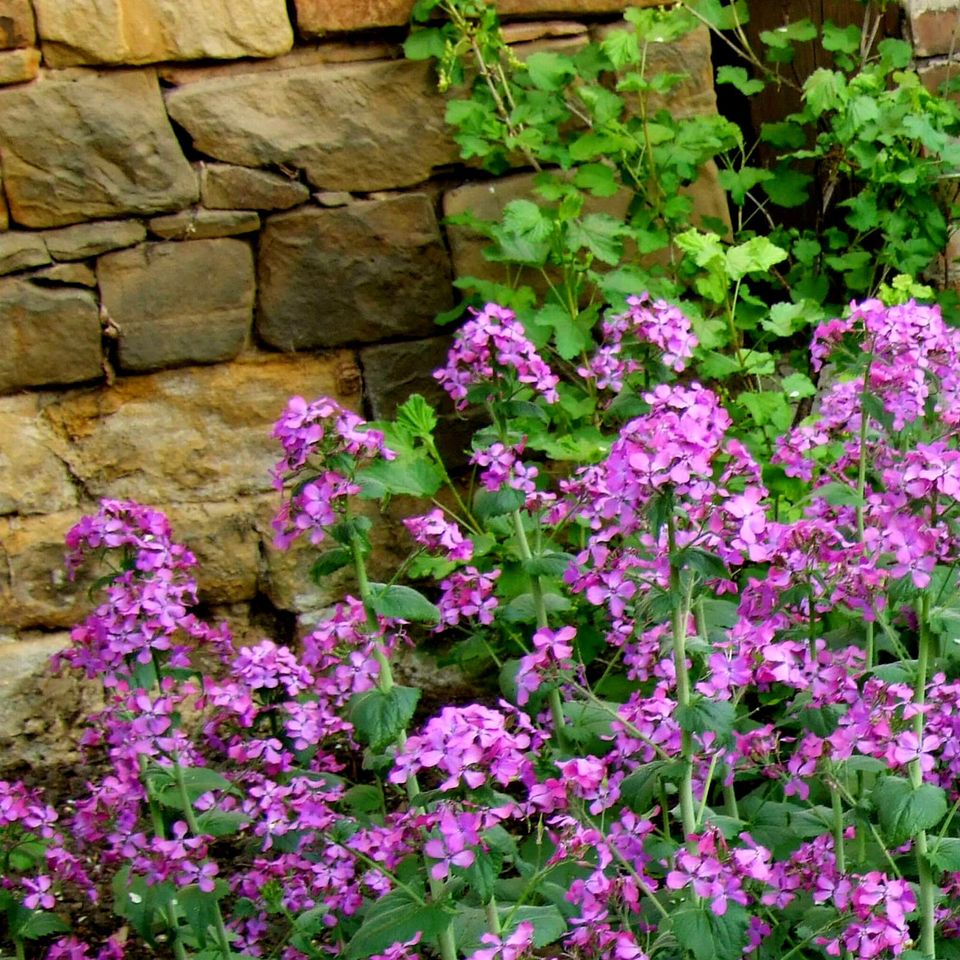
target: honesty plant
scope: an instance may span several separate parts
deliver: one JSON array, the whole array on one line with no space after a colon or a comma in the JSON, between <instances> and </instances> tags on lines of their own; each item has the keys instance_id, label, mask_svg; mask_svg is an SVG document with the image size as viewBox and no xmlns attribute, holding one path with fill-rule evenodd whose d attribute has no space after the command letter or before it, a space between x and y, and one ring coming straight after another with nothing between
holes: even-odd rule
<instances>
[{"instance_id":1,"label":"honesty plant","mask_svg":"<svg viewBox=\"0 0 960 960\"><path fill-rule=\"evenodd\" d=\"M595 435L595 454L580 464L543 455L569 428L571 394L508 310L493 303L473 316L437 377L459 407L476 402L489 414L470 447L471 482L454 481L436 449L434 411L416 396L391 421L370 426L329 399L292 399L274 431L284 450L274 477L284 496L275 528L280 546L301 537L319 546L315 577L352 567L356 587L291 646L267 639L243 648L198 616L193 554L175 542L165 517L139 504L106 501L68 535L70 571L95 558L106 566L101 605L74 632L58 663L104 681L107 703L84 735L84 747L110 765L64 819L19 783L0 786L1 905L19 956L65 930L56 898L73 888L90 897L112 897L122 925L152 948L185 957L382 958L610 958L953 957L960 949L960 830L959 594L960 336L931 306L863 301L815 331L810 357L822 380L814 413L768 443L741 436L721 393L693 379L676 380L697 344L680 309L638 295L581 364L579 389L597 391L580 415ZM397 683L393 670L404 645L428 641L477 677L479 700L421 713L418 690ZM369 580L369 501L404 494L429 501L404 522L412 555L389 584ZM46 950L50 957L120 959L120 936L98 945L63 937ZM642 358L646 388L628 385ZM543 443L530 447L526 428L539 430Z\"/></svg>"}]
</instances>

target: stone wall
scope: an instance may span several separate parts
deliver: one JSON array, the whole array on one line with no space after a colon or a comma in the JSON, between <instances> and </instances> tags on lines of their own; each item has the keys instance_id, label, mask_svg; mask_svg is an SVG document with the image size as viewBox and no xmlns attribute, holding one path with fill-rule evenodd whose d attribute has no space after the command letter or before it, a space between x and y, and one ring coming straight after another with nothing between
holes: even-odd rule
<instances>
[{"instance_id":1,"label":"stone wall","mask_svg":"<svg viewBox=\"0 0 960 960\"><path fill-rule=\"evenodd\" d=\"M41 697L28 695L49 654L90 606L83 584L68 582L61 572L63 534L102 497L138 499L169 512L179 536L201 557L201 599L243 629L258 630L263 613L289 623L333 599L305 578L306 554L281 555L272 548L269 521L278 503L268 473L277 453L268 431L290 394L328 395L375 416L388 414L409 391L430 389L429 371L445 354L433 317L454 303L453 277L480 264L478 240L445 231L444 211L497 207L529 186L524 173L493 183L463 165L443 123L444 108L427 64L406 62L401 51L411 0L0 0L0 652L0 744L16 743L8 758L41 759L81 711L75 684L40 686ZM570 43L617 20L625 0L498 0L517 44ZM658 53L667 69L680 62L694 77L671 110L714 110L709 40L705 32ZM725 199L709 178L697 197L702 213L723 214ZM381 556L390 557L394 532L386 523L377 528Z\"/></svg>"}]
</instances>

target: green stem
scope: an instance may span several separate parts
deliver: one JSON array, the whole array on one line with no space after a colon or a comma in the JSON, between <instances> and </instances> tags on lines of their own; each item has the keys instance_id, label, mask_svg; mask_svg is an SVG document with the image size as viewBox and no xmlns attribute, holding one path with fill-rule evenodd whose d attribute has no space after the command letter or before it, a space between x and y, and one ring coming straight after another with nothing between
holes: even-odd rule
<instances>
[{"instance_id":1,"label":"green stem","mask_svg":"<svg viewBox=\"0 0 960 960\"><path fill-rule=\"evenodd\" d=\"M840 874L846 874L846 867L844 837L844 814L842 802L839 790L836 785L831 784L830 789L832 812L833 816L832 829L834 844L834 850L837 868Z\"/></svg>"},{"instance_id":2,"label":"green stem","mask_svg":"<svg viewBox=\"0 0 960 960\"><path fill-rule=\"evenodd\" d=\"M686 635L688 614L685 603L681 600L680 571L674 559L676 545L672 506L667 517L668 547L670 562L670 587L672 602L672 639L676 679L678 708L686 713L690 705L690 681L686 660ZM681 816L685 839L696 833L696 817L693 792L693 736L686 730L681 730L681 755L683 771L679 789Z\"/></svg>"},{"instance_id":3,"label":"green stem","mask_svg":"<svg viewBox=\"0 0 960 960\"><path fill-rule=\"evenodd\" d=\"M936 960L935 934L936 928L936 888L930 864L926 830L920 830L914 838L919 887L918 904L921 916L920 952L930 960ZM926 685L930 662L931 637L929 627L930 597L928 592L924 592L921 597L919 620L919 644L917 672L914 694L914 705L921 707L925 704ZM911 762L909 770L911 783L918 789L923 782L923 773L919 757ZM914 718L914 730L918 743L918 749L922 745L924 732L924 713L919 709Z\"/></svg>"},{"instance_id":4,"label":"green stem","mask_svg":"<svg viewBox=\"0 0 960 960\"><path fill-rule=\"evenodd\" d=\"M16 960L25 960L25 947L22 938L14 936L13 939L15 950Z\"/></svg>"},{"instance_id":5,"label":"green stem","mask_svg":"<svg viewBox=\"0 0 960 960\"><path fill-rule=\"evenodd\" d=\"M487 922L489 932L496 936L500 936L502 929L496 899L492 894L485 906L485 911Z\"/></svg>"}]
</instances>

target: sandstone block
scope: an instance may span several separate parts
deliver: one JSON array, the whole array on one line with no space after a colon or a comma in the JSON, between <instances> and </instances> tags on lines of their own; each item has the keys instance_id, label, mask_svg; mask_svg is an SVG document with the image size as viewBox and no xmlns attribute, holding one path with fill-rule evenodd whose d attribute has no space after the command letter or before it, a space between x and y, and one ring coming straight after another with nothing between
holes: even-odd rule
<instances>
[{"instance_id":1,"label":"sandstone block","mask_svg":"<svg viewBox=\"0 0 960 960\"><path fill-rule=\"evenodd\" d=\"M81 517L80 511L68 511L25 517L0 517L0 558L3 562L3 573L0 577L0 622L16 629L28 629L34 627L70 627L81 620L91 607L87 594L89 581L69 581L64 570L64 538L67 532Z\"/></svg>"},{"instance_id":2,"label":"sandstone block","mask_svg":"<svg viewBox=\"0 0 960 960\"><path fill-rule=\"evenodd\" d=\"M34 0L45 60L54 67L82 64L138 64L171 60L218 59L277 56L290 49L293 39L284 0L204 0L200 2L183 2L179 0Z\"/></svg>"},{"instance_id":3,"label":"sandstone block","mask_svg":"<svg viewBox=\"0 0 960 960\"><path fill-rule=\"evenodd\" d=\"M0 180L0 233L9 229L9 215L5 197L2 188L2 180Z\"/></svg>"},{"instance_id":4,"label":"sandstone block","mask_svg":"<svg viewBox=\"0 0 960 960\"><path fill-rule=\"evenodd\" d=\"M241 502L219 502L171 505L165 509L177 540L183 543L196 555L199 566L196 571L199 599L203 603L233 603L253 599L257 593L260 559L260 535L257 529L258 519L267 509L276 509L279 501L277 496L243 498ZM264 503L269 499L269 508Z\"/></svg>"},{"instance_id":5,"label":"sandstone block","mask_svg":"<svg viewBox=\"0 0 960 960\"><path fill-rule=\"evenodd\" d=\"M506 16L516 15L521 16L574 13L581 14L619 13L627 6L649 7L662 5L663 0L495 0L500 14Z\"/></svg>"},{"instance_id":6,"label":"sandstone block","mask_svg":"<svg viewBox=\"0 0 960 960\"><path fill-rule=\"evenodd\" d=\"M384 200L360 202L333 209L305 209L277 215L268 220L260 242L258 334L268 343L282 350L296 350L431 333L435 315L451 305L449 266L429 197L419 193Z\"/></svg>"},{"instance_id":7,"label":"sandstone block","mask_svg":"<svg viewBox=\"0 0 960 960\"><path fill-rule=\"evenodd\" d=\"M6 274L50 263L50 256L42 237L31 233L12 232L0 237L0 274Z\"/></svg>"},{"instance_id":8,"label":"sandstone block","mask_svg":"<svg viewBox=\"0 0 960 960\"><path fill-rule=\"evenodd\" d=\"M74 383L99 377L102 371L101 336L98 306L95 297L89 292L75 288L54 288L42 287L21 279L0 280L0 341L5 346L0 353L0 392L8 392L31 386Z\"/></svg>"},{"instance_id":9,"label":"sandstone block","mask_svg":"<svg viewBox=\"0 0 960 960\"><path fill-rule=\"evenodd\" d=\"M56 438L41 418L37 395L25 394L0 398L0 488L0 514L18 513L23 514L56 512L68 509L77 504L77 492L70 480L66 465L56 454Z\"/></svg>"},{"instance_id":10,"label":"sandstone block","mask_svg":"<svg viewBox=\"0 0 960 960\"><path fill-rule=\"evenodd\" d=\"M19 83L25 82L33 79L38 75L40 62L40 50L33 48L24 48L8 51L0 52L0 85Z\"/></svg>"},{"instance_id":11,"label":"sandstone block","mask_svg":"<svg viewBox=\"0 0 960 960\"><path fill-rule=\"evenodd\" d=\"M916 54L921 57L955 52L960 36L960 10L952 0L904 0L908 21L910 34Z\"/></svg>"},{"instance_id":12,"label":"sandstone block","mask_svg":"<svg viewBox=\"0 0 960 960\"><path fill-rule=\"evenodd\" d=\"M54 259L64 261L80 260L140 243L146 238L146 230L141 222L134 220L121 220L82 224L45 232L43 236L47 247Z\"/></svg>"},{"instance_id":13,"label":"sandstone block","mask_svg":"<svg viewBox=\"0 0 960 960\"><path fill-rule=\"evenodd\" d=\"M153 213L184 208L198 199L196 177L182 153L165 112L155 72L147 70L48 78L43 82L0 90L0 146L4 183L12 217L17 222L30 227L49 227L126 214Z\"/></svg>"},{"instance_id":14,"label":"sandstone block","mask_svg":"<svg viewBox=\"0 0 960 960\"><path fill-rule=\"evenodd\" d=\"M320 356L269 357L231 364L169 371L118 380L113 386L64 394L46 407L43 413L62 444L62 455L91 497L133 498L148 503L231 501L272 490L270 470L278 458L279 447L269 434L292 393L311 398L326 394L355 409L359 401L360 374L351 353L339 352Z\"/></svg>"},{"instance_id":15,"label":"sandstone block","mask_svg":"<svg viewBox=\"0 0 960 960\"><path fill-rule=\"evenodd\" d=\"M35 283L61 285L73 285L94 288L97 284L95 271L89 266L83 263L77 262L73 263L61 263L28 273L25 277Z\"/></svg>"},{"instance_id":16,"label":"sandstone block","mask_svg":"<svg viewBox=\"0 0 960 960\"><path fill-rule=\"evenodd\" d=\"M444 125L444 102L436 90L428 64L401 61L317 65L273 72L249 72L190 83L167 92L169 115L189 133L197 150L217 159L253 168L281 164L303 169L311 185L319 189L368 191L412 185L426 180L436 167L455 162L459 154Z\"/></svg>"},{"instance_id":17,"label":"sandstone block","mask_svg":"<svg viewBox=\"0 0 960 960\"><path fill-rule=\"evenodd\" d=\"M194 209L154 218L149 221L149 230L154 235L166 239L186 240L225 237L258 231L261 220L256 212L245 210L198 210Z\"/></svg>"},{"instance_id":18,"label":"sandstone block","mask_svg":"<svg viewBox=\"0 0 960 960\"><path fill-rule=\"evenodd\" d=\"M209 209L242 210L285 210L309 200L310 191L306 186L296 181L266 171L222 164L202 164L200 174L201 203Z\"/></svg>"},{"instance_id":19,"label":"sandstone block","mask_svg":"<svg viewBox=\"0 0 960 960\"><path fill-rule=\"evenodd\" d=\"M232 359L241 351L251 327L254 298L254 276L252 251L243 241L220 239L178 243L146 244L99 258L97 272L103 307L118 329L118 352L121 368L140 371L192 363L211 363Z\"/></svg>"},{"instance_id":20,"label":"sandstone block","mask_svg":"<svg viewBox=\"0 0 960 960\"><path fill-rule=\"evenodd\" d=\"M0 49L11 49L31 46L35 40L35 28L33 11L29 0L4 0L0 6Z\"/></svg>"},{"instance_id":21,"label":"sandstone block","mask_svg":"<svg viewBox=\"0 0 960 960\"><path fill-rule=\"evenodd\" d=\"M405 25L410 21L414 0L294 0L298 32L307 37L322 35L329 32L342 32Z\"/></svg>"}]
</instances>

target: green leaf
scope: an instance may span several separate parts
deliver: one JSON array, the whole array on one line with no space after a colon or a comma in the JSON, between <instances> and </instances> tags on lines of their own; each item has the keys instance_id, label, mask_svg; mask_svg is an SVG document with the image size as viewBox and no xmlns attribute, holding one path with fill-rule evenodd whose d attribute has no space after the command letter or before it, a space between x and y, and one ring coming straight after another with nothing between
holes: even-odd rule
<instances>
[{"instance_id":1,"label":"green leaf","mask_svg":"<svg viewBox=\"0 0 960 960\"><path fill-rule=\"evenodd\" d=\"M746 96L751 96L762 91L765 87L765 83L761 80L749 78L746 70L742 67L720 66L716 74L716 82L721 84L726 83L730 84Z\"/></svg>"},{"instance_id":2,"label":"green leaf","mask_svg":"<svg viewBox=\"0 0 960 960\"><path fill-rule=\"evenodd\" d=\"M819 306L809 301L798 303L779 302L771 306L769 316L761 318L760 325L762 329L779 337L787 337L818 320L822 314Z\"/></svg>"},{"instance_id":3,"label":"green leaf","mask_svg":"<svg viewBox=\"0 0 960 960\"><path fill-rule=\"evenodd\" d=\"M960 838L944 837L938 840L929 851L928 858L930 862L936 869L949 872L960 872Z\"/></svg>"},{"instance_id":4,"label":"green leaf","mask_svg":"<svg viewBox=\"0 0 960 960\"><path fill-rule=\"evenodd\" d=\"M844 483L838 482L830 482L816 488L813 492L813 496L824 500L832 506L862 506L864 502L855 489Z\"/></svg>"},{"instance_id":5,"label":"green leaf","mask_svg":"<svg viewBox=\"0 0 960 960\"><path fill-rule=\"evenodd\" d=\"M747 193L757 185L771 179L774 175L768 170L755 167L744 166L738 170L728 169L719 172L719 182L721 187L730 193L731 197L738 206L743 205Z\"/></svg>"},{"instance_id":6,"label":"green leaf","mask_svg":"<svg viewBox=\"0 0 960 960\"><path fill-rule=\"evenodd\" d=\"M413 436L426 440L431 439L438 422L435 410L421 394L414 393L397 409L395 418L399 426L408 428Z\"/></svg>"},{"instance_id":7,"label":"green leaf","mask_svg":"<svg viewBox=\"0 0 960 960\"><path fill-rule=\"evenodd\" d=\"M764 391L753 393L744 393L738 399L749 411L755 423L759 426L770 424L780 433L785 432L791 426L793 418L793 409L784 393Z\"/></svg>"},{"instance_id":8,"label":"green leaf","mask_svg":"<svg viewBox=\"0 0 960 960\"><path fill-rule=\"evenodd\" d=\"M613 168L603 163L587 163L578 168L574 176L574 183L577 187L589 191L594 197L610 197L615 195L620 188Z\"/></svg>"},{"instance_id":9,"label":"green leaf","mask_svg":"<svg viewBox=\"0 0 960 960\"><path fill-rule=\"evenodd\" d=\"M405 731L413 716L420 696L420 689L396 685L386 692L376 689L353 695L349 702L348 716L359 738L375 751L379 751L393 743L401 732Z\"/></svg>"},{"instance_id":10,"label":"green leaf","mask_svg":"<svg viewBox=\"0 0 960 960\"><path fill-rule=\"evenodd\" d=\"M310 568L310 577L315 583L319 583L320 579L335 572L352 563L353 559L353 552L345 547L336 547L322 553Z\"/></svg>"},{"instance_id":11,"label":"green leaf","mask_svg":"<svg viewBox=\"0 0 960 960\"><path fill-rule=\"evenodd\" d=\"M720 917L710 908L709 901L705 901L678 910L672 914L671 921L673 931L679 943L692 952L697 960L740 960L746 947L749 917L742 905L728 901L726 912Z\"/></svg>"},{"instance_id":12,"label":"green leaf","mask_svg":"<svg viewBox=\"0 0 960 960\"><path fill-rule=\"evenodd\" d=\"M704 20L715 30L719 31L732 30L749 22L749 7L746 0L735 0L731 3L726 3L722 0L693 0L686 4L696 15Z\"/></svg>"},{"instance_id":13,"label":"green leaf","mask_svg":"<svg viewBox=\"0 0 960 960\"><path fill-rule=\"evenodd\" d=\"M812 381L803 373L796 372L785 377L781 383L781 387L787 397L793 400L816 395L816 388Z\"/></svg>"},{"instance_id":14,"label":"green leaf","mask_svg":"<svg viewBox=\"0 0 960 960\"><path fill-rule=\"evenodd\" d=\"M772 177L762 183L763 189L774 203L785 208L791 208L804 204L808 199L808 185L813 182L813 177L793 169L786 163L781 163L774 169Z\"/></svg>"},{"instance_id":15,"label":"green leaf","mask_svg":"<svg viewBox=\"0 0 960 960\"><path fill-rule=\"evenodd\" d=\"M383 806L383 795L378 787L368 784L356 784L344 792L341 801L345 808L355 814L373 813L381 810Z\"/></svg>"},{"instance_id":16,"label":"green leaf","mask_svg":"<svg viewBox=\"0 0 960 960\"><path fill-rule=\"evenodd\" d=\"M558 91L567 85L576 75L576 69L571 59L558 53L546 51L532 53L525 61L528 77L536 88L546 91Z\"/></svg>"},{"instance_id":17,"label":"green leaf","mask_svg":"<svg viewBox=\"0 0 960 960\"><path fill-rule=\"evenodd\" d=\"M891 844L897 845L923 831L936 827L946 813L949 805L945 791L941 788L925 782L915 788L909 780L899 777L887 777L879 780L870 795L879 814L881 830Z\"/></svg>"},{"instance_id":18,"label":"green leaf","mask_svg":"<svg viewBox=\"0 0 960 960\"><path fill-rule=\"evenodd\" d=\"M678 771L680 765L658 760L647 763L624 778L620 785L620 797L630 810L641 815L649 811L658 800L659 782L669 773Z\"/></svg>"},{"instance_id":19,"label":"green leaf","mask_svg":"<svg viewBox=\"0 0 960 960\"><path fill-rule=\"evenodd\" d=\"M568 569L574 558L571 554L560 552L548 552L522 561L521 567L530 575L535 576L560 577Z\"/></svg>"},{"instance_id":20,"label":"green leaf","mask_svg":"<svg viewBox=\"0 0 960 960\"><path fill-rule=\"evenodd\" d=\"M238 832L249 822L250 818L245 814L238 811L223 811L215 808L197 814L197 824L199 833L217 837L230 836Z\"/></svg>"},{"instance_id":21,"label":"green leaf","mask_svg":"<svg viewBox=\"0 0 960 960\"><path fill-rule=\"evenodd\" d=\"M550 241L554 228L553 221L545 215L539 206L531 200L518 199L512 201L505 206L502 216L501 224L495 226L491 231L499 246L498 258L541 267L546 261L550 252Z\"/></svg>"},{"instance_id":22,"label":"green leaf","mask_svg":"<svg viewBox=\"0 0 960 960\"><path fill-rule=\"evenodd\" d=\"M403 890L390 893L371 903L366 912L363 923L348 943L344 955L347 960L364 960L374 954L382 953L393 944L410 940L419 932L428 943L449 926L452 916L438 904L419 905Z\"/></svg>"},{"instance_id":23,"label":"green leaf","mask_svg":"<svg viewBox=\"0 0 960 960\"><path fill-rule=\"evenodd\" d=\"M514 921L510 929L510 933L521 923L527 921L534 924L533 947L542 948L562 937L567 928L566 922L556 906L551 905L543 906L534 906L524 905L516 908L515 913L508 905L503 905L502 909L505 914L513 913Z\"/></svg>"},{"instance_id":24,"label":"green leaf","mask_svg":"<svg viewBox=\"0 0 960 960\"><path fill-rule=\"evenodd\" d=\"M69 932L70 926L54 913L41 910L29 910L23 909L24 917L19 917L15 927L11 924L11 933L16 937L26 940L36 940L54 934Z\"/></svg>"},{"instance_id":25,"label":"green leaf","mask_svg":"<svg viewBox=\"0 0 960 960\"><path fill-rule=\"evenodd\" d=\"M219 881L212 892L202 891L197 884L179 888L177 892L177 901L199 947L204 948L208 943L216 941L218 918L217 902L229 891L226 882Z\"/></svg>"},{"instance_id":26,"label":"green leaf","mask_svg":"<svg viewBox=\"0 0 960 960\"><path fill-rule=\"evenodd\" d=\"M772 30L760 32L760 40L769 47L778 48L786 48L797 42L804 42L817 38L817 28L810 19L805 18Z\"/></svg>"},{"instance_id":27,"label":"green leaf","mask_svg":"<svg viewBox=\"0 0 960 960\"><path fill-rule=\"evenodd\" d=\"M508 622L517 623L533 623L537 621L538 613L536 604L531 593L523 593L516 597L504 608L503 615ZM548 592L543 594L542 599L548 613L563 613L570 609L572 605L568 599L560 594Z\"/></svg>"},{"instance_id":28,"label":"green leaf","mask_svg":"<svg viewBox=\"0 0 960 960\"><path fill-rule=\"evenodd\" d=\"M412 31L405 41L403 47L405 57L410 60L418 61L427 60L432 58L441 59L445 51L445 38L442 30L437 28L426 28Z\"/></svg>"},{"instance_id":29,"label":"green leaf","mask_svg":"<svg viewBox=\"0 0 960 960\"><path fill-rule=\"evenodd\" d=\"M818 68L807 79L804 83L803 89L805 102L815 115L819 116L826 112L837 108L845 102L848 94L846 80L842 73L824 68Z\"/></svg>"},{"instance_id":30,"label":"green leaf","mask_svg":"<svg viewBox=\"0 0 960 960\"><path fill-rule=\"evenodd\" d=\"M440 610L418 591L408 586L396 585L371 584L373 591L371 602L375 611L382 616L413 622L434 624L440 621Z\"/></svg>"},{"instance_id":31,"label":"green leaf","mask_svg":"<svg viewBox=\"0 0 960 960\"><path fill-rule=\"evenodd\" d=\"M773 243L767 237L757 236L742 244L730 247L726 252L726 266L728 275L737 280L741 279L749 273L756 272L768 273L774 265L786 259L788 255L787 251Z\"/></svg>"},{"instance_id":32,"label":"green leaf","mask_svg":"<svg viewBox=\"0 0 960 960\"><path fill-rule=\"evenodd\" d=\"M185 767L179 765L187 794L191 803L203 794L213 791L219 791L237 794L237 790L229 780L213 769L205 767ZM171 770L170 778L165 786L156 793L157 798L164 806L174 809L182 809L182 800L178 786L174 780Z\"/></svg>"},{"instance_id":33,"label":"green leaf","mask_svg":"<svg viewBox=\"0 0 960 960\"><path fill-rule=\"evenodd\" d=\"M699 697L686 706L678 707L675 714L676 719L682 729L689 733L700 733L713 732L722 740L727 740L732 733L736 717L734 705L728 701L717 701Z\"/></svg>"},{"instance_id":34,"label":"green leaf","mask_svg":"<svg viewBox=\"0 0 960 960\"><path fill-rule=\"evenodd\" d=\"M422 497L432 497L439 489L443 482L441 472L435 464L423 457L402 456L392 460L377 460L357 473L356 480L361 488L361 498L366 499L380 499L389 495L406 495Z\"/></svg>"},{"instance_id":35,"label":"green leaf","mask_svg":"<svg viewBox=\"0 0 960 960\"><path fill-rule=\"evenodd\" d=\"M499 490L491 491L484 488L478 489L474 496L473 511L476 517L481 520L485 520L509 514L518 509L522 508L526 499L523 492L511 487L503 487Z\"/></svg>"},{"instance_id":36,"label":"green leaf","mask_svg":"<svg viewBox=\"0 0 960 960\"><path fill-rule=\"evenodd\" d=\"M845 27L840 27L827 20L822 26L822 45L826 51L850 54L855 54L859 52L862 34L859 26L852 24Z\"/></svg>"},{"instance_id":37,"label":"green leaf","mask_svg":"<svg viewBox=\"0 0 960 960\"><path fill-rule=\"evenodd\" d=\"M568 224L566 245L568 249L575 252L585 247L600 261L612 266L618 265L623 254L622 236L624 229L622 221L608 214L596 213L589 214L579 221L573 220Z\"/></svg>"},{"instance_id":38,"label":"green leaf","mask_svg":"<svg viewBox=\"0 0 960 960\"><path fill-rule=\"evenodd\" d=\"M569 360L579 356L591 343L589 332L579 320L572 317L568 309L556 303L547 303L534 315L534 322L537 326L552 329L557 351L563 359Z\"/></svg>"}]
</instances>

